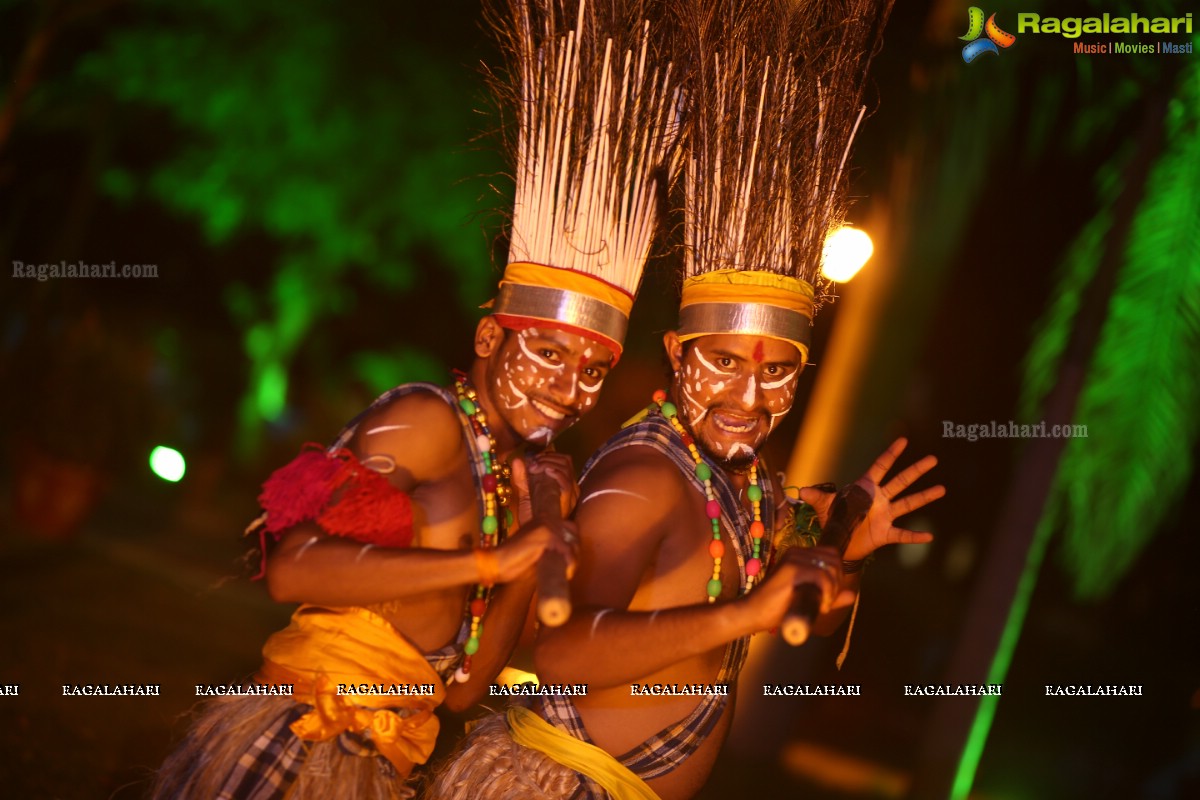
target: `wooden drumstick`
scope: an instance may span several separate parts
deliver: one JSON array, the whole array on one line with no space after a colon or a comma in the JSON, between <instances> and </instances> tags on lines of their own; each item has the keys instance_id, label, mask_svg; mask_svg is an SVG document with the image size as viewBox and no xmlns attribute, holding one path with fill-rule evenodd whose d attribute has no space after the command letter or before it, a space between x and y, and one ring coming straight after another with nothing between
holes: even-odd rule
<instances>
[{"instance_id":1,"label":"wooden drumstick","mask_svg":"<svg viewBox=\"0 0 1200 800\"><path fill-rule=\"evenodd\" d=\"M844 554L854 530L862 521L869 510L872 499L868 492L856 484L851 484L839 491L834 500L827 523L823 528L818 545L835 548L840 556ZM805 583L795 587L792 603L781 625L781 633L786 642L793 646L803 644L809 637L814 622L820 612L821 594L820 587L813 583Z\"/></svg>"},{"instance_id":2,"label":"wooden drumstick","mask_svg":"<svg viewBox=\"0 0 1200 800\"><path fill-rule=\"evenodd\" d=\"M558 551L548 551L543 553L537 567L537 580L538 592L537 615L542 624L555 628L565 623L571 615L571 605L566 560ZM548 476L531 474L529 479L532 505L534 516L551 525L561 525L563 521L561 510L560 489L558 483Z\"/></svg>"}]
</instances>

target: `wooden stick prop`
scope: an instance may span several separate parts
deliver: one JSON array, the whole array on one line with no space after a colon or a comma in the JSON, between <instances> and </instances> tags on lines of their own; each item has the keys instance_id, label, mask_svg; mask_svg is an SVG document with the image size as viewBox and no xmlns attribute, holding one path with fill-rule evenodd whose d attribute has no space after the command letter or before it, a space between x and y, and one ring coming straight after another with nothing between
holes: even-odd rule
<instances>
[{"instance_id":1,"label":"wooden stick prop","mask_svg":"<svg viewBox=\"0 0 1200 800\"><path fill-rule=\"evenodd\" d=\"M567 575L567 564L565 558L556 551L544 551L537 568L538 601L537 615L542 624L555 628L565 623L571 615L571 605ZM530 474L529 478L533 516L554 527L561 527L563 520L561 511L560 488L555 480L547 475Z\"/></svg>"},{"instance_id":2,"label":"wooden stick prop","mask_svg":"<svg viewBox=\"0 0 1200 800\"><path fill-rule=\"evenodd\" d=\"M856 484L851 484L838 492L833 502L828 520L823 528L818 545L836 549L840 557L846 550L853 532L866 516L872 501L871 494ZM791 606L781 625L781 632L786 642L794 646L802 644L808 639L814 622L820 612L822 594L818 585L811 583L805 583L795 587Z\"/></svg>"}]
</instances>

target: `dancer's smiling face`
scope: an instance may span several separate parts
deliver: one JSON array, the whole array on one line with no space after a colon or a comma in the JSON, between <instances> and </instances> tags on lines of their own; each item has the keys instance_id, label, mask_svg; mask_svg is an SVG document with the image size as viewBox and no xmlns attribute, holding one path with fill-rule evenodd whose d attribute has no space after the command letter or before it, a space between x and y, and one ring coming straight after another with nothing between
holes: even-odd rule
<instances>
[{"instance_id":1,"label":"dancer's smiling face","mask_svg":"<svg viewBox=\"0 0 1200 800\"><path fill-rule=\"evenodd\" d=\"M751 460L774 428L792 407L799 375L803 366L800 350L789 342L756 335L715 334L699 337L684 345L674 332L668 332L663 340L676 375L673 390L679 414L690 429L698 445L717 460L739 467Z\"/></svg>"},{"instance_id":2,"label":"dancer's smiling face","mask_svg":"<svg viewBox=\"0 0 1200 800\"><path fill-rule=\"evenodd\" d=\"M613 354L609 348L583 336L546 327L531 327L523 330L508 330L497 348L489 354L489 386L494 408L506 425L521 439L543 447L595 405L603 382L612 366Z\"/></svg>"}]
</instances>

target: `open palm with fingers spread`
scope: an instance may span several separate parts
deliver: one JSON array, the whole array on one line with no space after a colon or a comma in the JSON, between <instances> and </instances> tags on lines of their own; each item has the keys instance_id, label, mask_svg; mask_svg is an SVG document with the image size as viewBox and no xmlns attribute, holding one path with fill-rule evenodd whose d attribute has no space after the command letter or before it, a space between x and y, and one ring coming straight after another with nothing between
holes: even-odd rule
<instances>
[{"instance_id":1,"label":"open palm with fingers spread","mask_svg":"<svg viewBox=\"0 0 1200 800\"><path fill-rule=\"evenodd\" d=\"M904 469L889 481L883 483L886 476L907 446L907 439L901 438L893 442L876 460L856 483L871 495L872 502L866 518L855 530L843 556L846 561L858 561L866 558L879 548L891 544L911 544L928 543L934 539L931 533L911 530L897 526L896 520L943 497L946 491L944 486L938 485L900 497L902 493L938 464L935 456L928 455ZM813 506L822 525L826 523L835 494L813 487L807 487L800 490L801 499Z\"/></svg>"}]
</instances>

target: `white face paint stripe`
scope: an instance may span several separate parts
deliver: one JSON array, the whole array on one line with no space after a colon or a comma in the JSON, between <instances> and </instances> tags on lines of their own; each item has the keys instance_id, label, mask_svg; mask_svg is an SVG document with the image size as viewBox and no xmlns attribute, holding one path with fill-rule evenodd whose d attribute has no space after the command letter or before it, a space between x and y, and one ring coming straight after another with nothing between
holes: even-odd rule
<instances>
[{"instance_id":1,"label":"white face paint stripe","mask_svg":"<svg viewBox=\"0 0 1200 800\"><path fill-rule=\"evenodd\" d=\"M790 403L788 409L784 411L770 415L768 429L768 436L772 431L782 417L787 415L791 409Z\"/></svg>"},{"instance_id":2,"label":"white face paint stripe","mask_svg":"<svg viewBox=\"0 0 1200 800\"><path fill-rule=\"evenodd\" d=\"M740 452L744 451L746 455L753 456L754 452L753 449L744 443L740 442L736 442L731 445L729 453L729 457L734 457Z\"/></svg>"},{"instance_id":3,"label":"white face paint stripe","mask_svg":"<svg viewBox=\"0 0 1200 800\"><path fill-rule=\"evenodd\" d=\"M683 399L688 405L692 407L692 416L691 423L694 425L698 424L706 415L708 409L699 401L694 396L685 384L682 388L682 395Z\"/></svg>"},{"instance_id":4,"label":"white face paint stripe","mask_svg":"<svg viewBox=\"0 0 1200 800\"><path fill-rule=\"evenodd\" d=\"M296 553L293 560L299 560L311 546L315 544L320 538L316 536L312 536Z\"/></svg>"},{"instance_id":5,"label":"white face paint stripe","mask_svg":"<svg viewBox=\"0 0 1200 800\"><path fill-rule=\"evenodd\" d=\"M577 387L582 391L591 394L593 394L599 391L604 381L600 381L592 387L589 387L580 382L577 382Z\"/></svg>"},{"instance_id":6,"label":"white face paint stripe","mask_svg":"<svg viewBox=\"0 0 1200 800\"><path fill-rule=\"evenodd\" d=\"M411 428L413 426L407 425L386 425L373 428L366 431L366 435L368 436L383 432L394 430L398 430Z\"/></svg>"},{"instance_id":7,"label":"white face paint stripe","mask_svg":"<svg viewBox=\"0 0 1200 800\"><path fill-rule=\"evenodd\" d=\"M799 370L794 370L794 371L778 381L772 382L763 382L761 385L764 390L771 390L779 388L785 385L795 377L798 371Z\"/></svg>"},{"instance_id":8,"label":"white face paint stripe","mask_svg":"<svg viewBox=\"0 0 1200 800\"><path fill-rule=\"evenodd\" d=\"M519 389L515 385L511 379L507 382L512 392L516 394L520 401L515 404L508 404L507 406L510 410L519 408L526 404L528 400L527 396Z\"/></svg>"},{"instance_id":9,"label":"white face paint stripe","mask_svg":"<svg viewBox=\"0 0 1200 800\"><path fill-rule=\"evenodd\" d=\"M522 335L518 337L518 344L523 353L531 360L547 369L554 371L561 371L565 365L561 364L555 365L536 354L529 349L526 342L526 337Z\"/></svg>"},{"instance_id":10,"label":"white face paint stripe","mask_svg":"<svg viewBox=\"0 0 1200 800\"><path fill-rule=\"evenodd\" d=\"M612 609L602 609L595 614L590 630L589 638L594 637L597 626L599 622L603 617L603 616L612 611Z\"/></svg>"},{"instance_id":11,"label":"white face paint stripe","mask_svg":"<svg viewBox=\"0 0 1200 800\"><path fill-rule=\"evenodd\" d=\"M579 502L579 506L585 503L589 500L607 494L616 494L628 496L641 500L647 500L646 497L631 491L619 489L606 489L599 490L583 497Z\"/></svg>"},{"instance_id":12,"label":"white face paint stripe","mask_svg":"<svg viewBox=\"0 0 1200 800\"><path fill-rule=\"evenodd\" d=\"M370 550L375 546L372 544L368 543L361 548L355 559L356 563L360 561L366 554Z\"/></svg>"},{"instance_id":13,"label":"white face paint stripe","mask_svg":"<svg viewBox=\"0 0 1200 800\"><path fill-rule=\"evenodd\" d=\"M756 381L754 375L750 375L745 392L742 398L744 404L749 406L754 403L756 392Z\"/></svg>"},{"instance_id":14,"label":"white face paint stripe","mask_svg":"<svg viewBox=\"0 0 1200 800\"><path fill-rule=\"evenodd\" d=\"M692 352L693 352L702 365L712 372L719 372L718 368L708 362L698 348L693 348Z\"/></svg>"}]
</instances>

